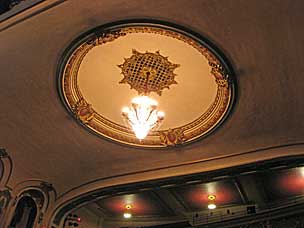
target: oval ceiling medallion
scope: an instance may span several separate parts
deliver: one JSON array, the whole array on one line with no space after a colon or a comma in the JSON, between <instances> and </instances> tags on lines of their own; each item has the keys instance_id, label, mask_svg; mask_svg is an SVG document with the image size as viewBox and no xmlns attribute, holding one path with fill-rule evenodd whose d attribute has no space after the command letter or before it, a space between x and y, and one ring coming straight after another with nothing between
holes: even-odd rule
<instances>
[{"instance_id":1,"label":"oval ceiling medallion","mask_svg":"<svg viewBox=\"0 0 304 228\"><path fill-rule=\"evenodd\" d=\"M232 72L224 57L212 48L207 40L194 33L171 25L158 23L128 22L100 27L84 35L75 41L66 52L59 68L59 87L62 98L67 108L81 124L99 135L118 142L130 145L145 147L164 147L185 144L206 135L216 128L224 119L230 110L235 96L235 82L232 78ZM165 118L159 128L151 131L147 137L141 140L136 138L132 129L127 126L122 117L121 110L123 106L128 105L133 98L145 92L149 89L149 96L158 101L158 107L165 112Z\"/></svg>"}]
</instances>

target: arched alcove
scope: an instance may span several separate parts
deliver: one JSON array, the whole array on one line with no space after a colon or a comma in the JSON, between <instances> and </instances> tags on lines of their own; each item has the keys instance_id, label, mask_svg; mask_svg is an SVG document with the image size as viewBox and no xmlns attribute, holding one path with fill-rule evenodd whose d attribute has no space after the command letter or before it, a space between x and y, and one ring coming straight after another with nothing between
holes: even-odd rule
<instances>
[{"instance_id":1,"label":"arched alcove","mask_svg":"<svg viewBox=\"0 0 304 228\"><path fill-rule=\"evenodd\" d=\"M14 215L10 223L9 228L33 228L37 215L37 206L35 200L29 196L23 196L18 202L18 203L15 210Z\"/></svg>"},{"instance_id":2,"label":"arched alcove","mask_svg":"<svg viewBox=\"0 0 304 228\"><path fill-rule=\"evenodd\" d=\"M30 180L28 181L22 182L15 186L12 191L10 196L15 199L10 201L7 207L6 213L4 215L4 220L0 221L0 227L13 228L40 228L42 225L43 218L46 211L55 200L55 191L51 185L45 182L36 180Z\"/></svg>"}]
</instances>

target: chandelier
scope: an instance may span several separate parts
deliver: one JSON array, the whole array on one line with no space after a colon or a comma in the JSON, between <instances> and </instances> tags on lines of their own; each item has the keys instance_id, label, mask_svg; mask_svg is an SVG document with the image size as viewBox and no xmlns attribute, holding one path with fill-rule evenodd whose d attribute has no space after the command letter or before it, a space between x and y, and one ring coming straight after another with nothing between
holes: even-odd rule
<instances>
[{"instance_id":1,"label":"chandelier","mask_svg":"<svg viewBox=\"0 0 304 228\"><path fill-rule=\"evenodd\" d=\"M145 138L151 130L158 128L164 118L164 112L160 111L157 111L158 102L152 99L147 96L143 95L144 96L139 96L132 99L130 107L124 107L122 110L122 114L124 118L128 125L130 125L134 132L136 137L141 140Z\"/></svg>"},{"instance_id":2,"label":"chandelier","mask_svg":"<svg viewBox=\"0 0 304 228\"><path fill-rule=\"evenodd\" d=\"M180 65L169 62L168 58L161 55L158 51L154 53L148 52L142 53L133 49L131 58L126 58L124 63L117 66L120 67L124 76L120 83L126 83L130 85L132 90L133 88L138 92L139 96L131 100L131 106L122 108L122 116L127 124L134 132L136 137L141 140L147 136L151 130L157 129L161 124L164 118L164 112L157 110L158 103L148 96L151 92L155 92L160 96L163 89L167 88L168 89L170 85L178 83L174 79L176 75L173 71Z\"/></svg>"}]
</instances>

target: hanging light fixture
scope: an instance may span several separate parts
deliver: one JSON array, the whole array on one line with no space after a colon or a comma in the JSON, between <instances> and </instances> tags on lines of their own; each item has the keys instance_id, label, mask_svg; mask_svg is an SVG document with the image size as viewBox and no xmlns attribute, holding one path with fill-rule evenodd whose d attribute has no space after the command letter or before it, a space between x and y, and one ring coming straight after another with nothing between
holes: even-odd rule
<instances>
[{"instance_id":1,"label":"hanging light fixture","mask_svg":"<svg viewBox=\"0 0 304 228\"><path fill-rule=\"evenodd\" d=\"M121 70L124 77L119 83L125 84L125 83L130 85L131 89L134 89L138 92L139 96L134 98L131 102L131 106L122 108L122 114L124 119L127 124L134 132L136 137L141 140L147 136L151 130L157 129L161 124L164 119L164 112L157 110L158 102L149 97L149 93L153 92L161 96L163 90L168 89L173 84L178 84L175 80L176 74L173 72L180 64L171 63L168 59L168 57L162 56L158 50L154 53L146 51L144 54L133 49L131 58L126 58L123 64L118 65Z\"/></svg>"},{"instance_id":2,"label":"hanging light fixture","mask_svg":"<svg viewBox=\"0 0 304 228\"><path fill-rule=\"evenodd\" d=\"M127 124L131 127L134 132L136 137L141 140L145 138L151 130L158 128L163 120L165 114L161 111L157 111L158 102L147 96L149 94L148 87L148 83L151 76L151 72L147 71L144 75L146 80L145 81L145 89L143 95L136 97L132 99L130 107L124 107L122 110L122 115Z\"/></svg>"},{"instance_id":3,"label":"hanging light fixture","mask_svg":"<svg viewBox=\"0 0 304 228\"><path fill-rule=\"evenodd\" d=\"M124 118L128 125L130 125L134 132L137 138L141 140L145 138L152 129L159 127L161 123L164 118L164 112L160 111L157 111L157 107L158 103L154 100L147 96L143 95L144 96L139 96L134 98L131 103L131 107L124 107L122 110L122 114Z\"/></svg>"}]
</instances>

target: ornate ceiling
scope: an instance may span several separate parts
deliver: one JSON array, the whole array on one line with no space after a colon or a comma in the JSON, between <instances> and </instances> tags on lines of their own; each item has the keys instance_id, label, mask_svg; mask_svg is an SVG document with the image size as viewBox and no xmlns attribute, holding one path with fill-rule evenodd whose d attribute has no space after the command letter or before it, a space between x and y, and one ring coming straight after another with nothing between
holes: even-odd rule
<instances>
[{"instance_id":1,"label":"ornate ceiling","mask_svg":"<svg viewBox=\"0 0 304 228\"><path fill-rule=\"evenodd\" d=\"M41 180L52 183L58 194L57 199L58 205L82 193L103 187L207 171L274 158L291 155L303 155L304 125L302 119L304 115L303 65L304 35L302 27L304 5L302 1L239 1L235 0L221 1L137 1L133 0L99 1L59 1L51 0L38 5L0 23L0 58L1 79L0 99L1 103L0 122L0 146L6 149L13 162L13 169L8 185L11 189L27 180ZM96 27L116 21L135 19L157 19L179 25L201 35L211 41L215 49L220 49L231 63L237 83L237 100L232 111L227 118L212 134L181 147L157 148L130 147L93 134L80 125L64 106L58 93L61 89L57 85L58 67L63 61L62 57L69 55L65 51L78 36ZM161 96L172 104L177 101L190 106L182 106L181 115L174 111L160 99L160 106L168 111L168 122L164 122L163 129L179 126L186 124L199 117L211 102L214 97L217 85L212 77L195 77L196 71L211 70L206 61L199 67L189 59L203 58L195 52L174 52L175 42L173 47L158 48L155 46L149 50L139 41L129 46L122 52L109 51L106 55L101 56L99 51L116 44L118 51L120 41L130 42L125 38L99 46L86 56L87 63L80 67L81 72L79 81L82 85L82 91L99 113L114 120L121 125L120 110L110 110L109 102L128 104L129 97L136 95L136 91L130 89L128 84L118 84L124 78L118 65L125 63L123 58L131 58L133 46L140 53L160 51L160 55L167 57L171 63L181 65L173 70L177 75L174 79L178 84L171 84L169 89L164 89ZM89 72L94 61L95 57L112 56L116 60L109 64L112 68L104 71L97 67L90 77L85 77ZM114 94L108 86L102 90L100 86L110 84L90 81L100 75L99 79L113 80L112 85L121 91ZM109 99L95 100L86 87L95 86L95 92ZM106 66L110 58L104 58L102 63L95 63L95 66ZM185 80L189 68L193 70L188 76L196 80ZM188 96L181 96L183 90ZM211 96L202 96L206 92ZM199 83L204 79L205 84ZM149 39L154 37L150 34Z\"/></svg>"},{"instance_id":2,"label":"ornate ceiling","mask_svg":"<svg viewBox=\"0 0 304 228\"><path fill-rule=\"evenodd\" d=\"M177 27L168 26L168 22L158 21L136 20L138 21L126 21L100 27L73 42L60 64L58 79L61 90L62 98L68 109L84 126L96 133L109 139L130 145L145 147L162 147L180 145L194 140L206 135L216 128L226 117L232 106L235 94L235 83L233 79L233 71L229 68L230 64L225 61L225 57L212 48L206 39ZM125 126L120 110L138 94L148 93L158 102L161 109L165 111L165 120L160 129L156 130L143 140L137 139L131 129ZM146 77L150 78L146 85Z\"/></svg>"}]
</instances>

